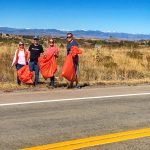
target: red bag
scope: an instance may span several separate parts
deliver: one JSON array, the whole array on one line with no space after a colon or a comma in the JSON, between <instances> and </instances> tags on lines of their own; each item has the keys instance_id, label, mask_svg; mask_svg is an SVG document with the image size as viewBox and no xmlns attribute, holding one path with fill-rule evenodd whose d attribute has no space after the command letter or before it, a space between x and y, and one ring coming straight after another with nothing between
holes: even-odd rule
<instances>
[{"instance_id":1,"label":"red bag","mask_svg":"<svg viewBox=\"0 0 150 150\"><path fill-rule=\"evenodd\" d=\"M71 81L75 81L76 79L76 75L73 62L73 59L71 54L69 54L66 58L64 64L62 68L62 76L68 80Z\"/></svg>"},{"instance_id":2,"label":"red bag","mask_svg":"<svg viewBox=\"0 0 150 150\"><path fill-rule=\"evenodd\" d=\"M65 60L64 64L62 68L62 76L68 80L74 82L72 81L76 81L76 74L73 61L73 57L74 57L78 54L82 54L82 51L76 46L72 46L71 49L70 53L68 54Z\"/></svg>"},{"instance_id":3,"label":"red bag","mask_svg":"<svg viewBox=\"0 0 150 150\"><path fill-rule=\"evenodd\" d=\"M17 72L17 74L20 80L24 83L28 84L32 84L34 82L32 80L33 76L33 72L31 72L28 65L23 66L21 69L20 68Z\"/></svg>"},{"instance_id":4,"label":"red bag","mask_svg":"<svg viewBox=\"0 0 150 150\"><path fill-rule=\"evenodd\" d=\"M54 55L48 55L46 56L40 56L38 60L38 64L39 64L40 71L44 79L50 78L50 77L54 76L54 75L57 70L57 66L56 59Z\"/></svg>"},{"instance_id":5,"label":"red bag","mask_svg":"<svg viewBox=\"0 0 150 150\"><path fill-rule=\"evenodd\" d=\"M82 54L82 51L76 46L72 46L71 49L70 53L72 54L72 57L74 57L78 54Z\"/></svg>"},{"instance_id":6,"label":"red bag","mask_svg":"<svg viewBox=\"0 0 150 150\"><path fill-rule=\"evenodd\" d=\"M70 53L68 55L65 60L64 64L62 68L62 76L68 80L73 82L74 81L76 80L76 75L73 61L73 57L74 57L78 54L82 54L82 51L76 46L72 46L71 49Z\"/></svg>"}]
</instances>

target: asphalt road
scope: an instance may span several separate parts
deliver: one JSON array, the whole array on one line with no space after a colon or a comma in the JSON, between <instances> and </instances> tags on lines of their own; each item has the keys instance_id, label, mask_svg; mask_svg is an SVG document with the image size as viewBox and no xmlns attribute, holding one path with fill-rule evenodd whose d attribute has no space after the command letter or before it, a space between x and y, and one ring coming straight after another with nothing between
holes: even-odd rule
<instances>
[{"instance_id":1,"label":"asphalt road","mask_svg":"<svg viewBox=\"0 0 150 150\"><path fill-rule=\"evenodd\" d=\"M80 90L71 90L61 89L40 91L34 92L26 91L10 93L4 93L0 94L0 150L12 150L29 147L48 144L53 143L94 136L118 132L122 131L138 129L145 128L149 128L150 126L150 86L116 87L85 88ZM150 150L150 137L139 139L93 147L87 148L83 148L89 150ZM32 103L32 102L37 101L46 101L49 100L48 102ZM149 93L147 94L135 95L141 93ZM136 94L134 95L125 95L126 94ZM84 98L82 99L73 99L75 98ZM30 104L21 102L30 102ZM121 95L119 96L111 96L113 95ZM11 105L3 105L7 103ZM15 103L12 105L9 103ZM62 101L59 99L63 99ZM60 101L53 101L58 100Z\"/></svg>"}]
</instances>

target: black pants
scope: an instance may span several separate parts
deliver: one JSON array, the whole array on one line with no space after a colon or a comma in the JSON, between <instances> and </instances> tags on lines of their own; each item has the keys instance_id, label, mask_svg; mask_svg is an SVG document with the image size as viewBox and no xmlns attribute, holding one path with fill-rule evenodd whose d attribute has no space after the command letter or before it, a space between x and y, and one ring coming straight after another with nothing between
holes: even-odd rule
<instances>
[{"instance_id":1,"label":"black pants","mask_svg":"<svg viewBox=\"0 0 150 150\"><path fill-rule=\"evenodd\" d=\"M50 77L50 86L54 87L55 85L55 77L53 76L54 77Z\"/></svg>"}]
</instances>

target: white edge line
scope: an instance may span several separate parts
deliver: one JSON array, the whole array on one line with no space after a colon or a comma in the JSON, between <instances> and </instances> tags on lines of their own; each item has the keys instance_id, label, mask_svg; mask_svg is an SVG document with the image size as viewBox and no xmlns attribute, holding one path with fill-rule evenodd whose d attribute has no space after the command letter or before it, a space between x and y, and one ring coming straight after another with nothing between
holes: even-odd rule
<instances>
[{"instance_id":1,"label":"white edge line","mask_svg":"<svg viewBox=\"0 0 150 150\"><path fill-rule=\"evenodd\" d=\"M0 107L5 106L21 105L31 104L46 103L58 102L71 101L78 100L93 99L99 99L108 98L123 97L135 96L150 95L150 93L138 93L136 94L130 94L116 95L103 96L91 97L87 97L75 98L61 99L46 100L40 101L23 102L13 103L8 103L0 104Z\"/></svg>"}]
</instances>

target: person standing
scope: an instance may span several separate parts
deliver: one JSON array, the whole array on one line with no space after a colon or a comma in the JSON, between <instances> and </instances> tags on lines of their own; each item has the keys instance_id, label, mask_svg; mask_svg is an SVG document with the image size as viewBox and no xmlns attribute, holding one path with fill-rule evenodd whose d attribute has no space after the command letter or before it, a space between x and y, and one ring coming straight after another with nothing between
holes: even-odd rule
<instances>
[{"instance_id":1,"label":"person standing","mask_svg":"<svg viewBox=\"0 0 150 150\"><path fill-rule=\"evenodd\" d=\"M19 46L17 50L16 49L15 53L11 67L13 67L15 64L16 67L17 72L19 69L20 69L24 66L28 64L28 56L29 56L27 51L24 46L24 43L23 42L19 42ZM20 85L21 85L21 81L18 76L17 74L17 84Z\"/></svg>"},{"instance_id":2,"label":"person standing","mask_svg":"<svg viewBox=\"0 0 150 150\"><path fill-rule=\"evenodd\" d=\"M39 38L38 36L34 36L33 41L34 39L33 44L31 44L29 48L30 56L29 67L31 72L35 71L34 72L35 76L34 77L34 84L35 86L38 85L39 79L39 70L38 59L43 52L44 52L43 49L42 45L39 44Z\"/></svg>"},{"instance_id":3,"label":"person standing","mask_svg":"<svg viewBox=\"0 0 150 150\"><path fill-rule=\"evenodd\" d=\"M58 53L59 51L55 44L54 40L52 39L51 39L48 41L49 45L49 46L46 50L46 56L50 55L48 56L54 56L56 60L57 56L58 58ZM51 76L53 77L50 77L50 82L49 87L51 88L55 88L55 76Z\"/></svg>"},{"instance_id":4,"label":"person standing","mask_svg":"<svg viewBox=\"0 0 150 150\"><path fill-rule=\"evenodd\" d=\"M78 43L74 40L73 35L72 33L67 33L67 38L66 36L67 42L67 55L70 53L71 49L73 46L77 46L78 48ZM77 55L73 58L73 62L76 75L76 81L75 79L76 86L74 87L79 88L81 87L78 85L78 76L79 62L79 56ZM67 88L73 88L73 82L71 81Z\"/></svg>"}]
</instances>

